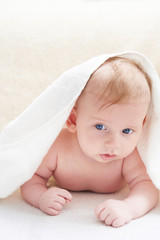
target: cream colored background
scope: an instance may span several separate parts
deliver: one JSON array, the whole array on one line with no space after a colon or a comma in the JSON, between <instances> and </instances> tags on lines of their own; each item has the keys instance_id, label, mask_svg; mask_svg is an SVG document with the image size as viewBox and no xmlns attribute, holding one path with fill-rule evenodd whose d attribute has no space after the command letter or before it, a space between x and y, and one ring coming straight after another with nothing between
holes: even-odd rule
<instances>
[{"instance_id":1,"label":"cream colored background","mask_svg":"<svg viewBox=\"0 0 160 240\"><path fill-rule=\"evenodd\" d=\"M134 50L139 51L147 55L160 73L160 10L158 1L103 1L81 0L69 1L61 0L57 1L53 0L20 0L1 0L0 3L0 130L11 120L20 114L33 100L37 96L62 73L69 68L99 54L128 50Z\"/></svg>"}]
</instances>

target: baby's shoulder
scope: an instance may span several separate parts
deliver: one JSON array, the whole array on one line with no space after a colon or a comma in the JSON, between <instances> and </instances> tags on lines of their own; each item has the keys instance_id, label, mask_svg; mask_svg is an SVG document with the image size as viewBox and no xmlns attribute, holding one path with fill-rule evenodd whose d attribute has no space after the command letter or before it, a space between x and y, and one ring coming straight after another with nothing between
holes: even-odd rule
<instances>
[{"instance_id":1,"label":"baby's shoulder","mask_svg":"<svg viewBox=\"0 0 160 240\"><path fill-rule=\"evenodd\" d=\"M72 133L68 131L68 130L67 128L63 128L57 137L54 143L53 142L53 146L59 147L66 146L69 144L70 144L72 137Z\"/></svg>"},{"instance_id":2,"label":"baby's shoulder","mask_svg":"<svg viewBox=\"0 0 160 240\"><path fill-rule=\"evenodd\" d=\"M67 128L63 128L59 134L57 138L57 139L61 140L59 139L67 140L68 139L69 140L71 138L72 134Z\"/></svg>"},{"instance_id":3,"label":"baby's shoulder","mask_svg":"<svg viewBox=\"0 0 160 240\"><path fill-rule=\"evenodd\" d=\"M45 157L44 156L44 160L43 162L47 163L48 166L52 165L58 157L59 155L59 153L61 153L67 149L70 141L69 139L70 139L69 133L71 133L66 129L62 129L61 131L55 140L50 147ZM52 166L52 170L53 168L53 166Z\"/></svg>"}]
</instances>

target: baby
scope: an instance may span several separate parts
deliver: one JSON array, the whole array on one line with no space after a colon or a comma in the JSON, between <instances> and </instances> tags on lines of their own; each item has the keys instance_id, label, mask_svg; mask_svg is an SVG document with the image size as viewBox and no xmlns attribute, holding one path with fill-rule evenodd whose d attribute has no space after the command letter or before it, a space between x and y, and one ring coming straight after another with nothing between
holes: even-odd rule
<instances>
[{"instance_id":1,"label":"baby","mask_svg":"<svg viewBox=\"0 0 160 240\"><path fill-rule=\"evenodd\" d=\"M66 127L62 130L44 158L40 166L32 178L21 187L21 191L24 199L29 203L50 215L57 215L61 213L64 205L72 200L72 194L67 190L74 191L80 191L87 190L99 193L109 193L117 191L126 183L129 185L130 191L129 196L123 200L108 199L100 204L95 208L95 213L97 217L107 225L111 225L114 227L119 227L130 221L143 215L155 207L158 201L159 192L155 187L147 174L146 169L139 155L136 147L144 125L151 98L151 82L147 74L134 61L119 57L115 57L108 60L93 73L72 110L66 123ZM53 174L57 185L51 188L47 188L47 184L48 180Z\"/></svg>"}]
</instances>

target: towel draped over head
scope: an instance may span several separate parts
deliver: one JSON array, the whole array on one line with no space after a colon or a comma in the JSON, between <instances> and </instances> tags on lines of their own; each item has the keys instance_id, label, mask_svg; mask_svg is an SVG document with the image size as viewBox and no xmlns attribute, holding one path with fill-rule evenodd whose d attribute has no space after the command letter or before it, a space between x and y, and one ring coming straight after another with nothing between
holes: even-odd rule
<instances>
[{"instance_id":1,"label":"towel draped over head","mask_svg":"<svg viewBox=\"0 0 160 240\"><path fill-rule=\"evenodd\" d=\"M10 122L2 132L0 136L0 198L6 197L16 190L21 185L25 182L30 179L39 166L43 158L46 154L59 133L63 127L74 105L76 100L85 86L92 73L102 64L108 59L112 57L118 56L134 60L138 64L142 66L143 70L150 76L152 83L152 98L146 120L138 146L139 153L146 166L147 171L153 182L160 189L160 80L157 73L149 60L143 55L137 52L121 52L123 53L106 54L95 57L84 63L69 70L63 74L56 80L19 116L14 120Z\"/></svg>"}]
</instances>

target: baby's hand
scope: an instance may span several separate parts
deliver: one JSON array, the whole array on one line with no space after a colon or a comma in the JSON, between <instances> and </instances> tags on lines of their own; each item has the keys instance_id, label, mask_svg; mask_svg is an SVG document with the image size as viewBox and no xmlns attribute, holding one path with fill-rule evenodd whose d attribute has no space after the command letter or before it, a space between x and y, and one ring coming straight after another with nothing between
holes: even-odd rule
<instances>
[{"instance_id":1,"label":"baby's hand","mask_svg":"<svg viewBox=\"0 0 160 240\"><path fill-rule=\"evenodd\" d=\"M48 214L53 216L56 215L60 214L64 205L72 200L72 195L66 190L55 187L48 189L47 191L42 194L39 200L39 208L44 212Z\"/></svg>"},{"instance_id":2,"label":"baby's hand","mask_svg":"<svg viewBox=\"0 0 160 240\"><path fill-rule=\"evenodd\" d=\"M130 209L126 202L119 200L110 199L103 202L96 207L95 212L96 216L107 225L111 225L114 227L119 227L132 220L132 214Z\"/></svg>"}]
</instances>

